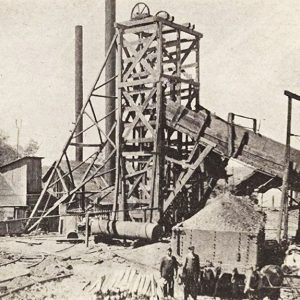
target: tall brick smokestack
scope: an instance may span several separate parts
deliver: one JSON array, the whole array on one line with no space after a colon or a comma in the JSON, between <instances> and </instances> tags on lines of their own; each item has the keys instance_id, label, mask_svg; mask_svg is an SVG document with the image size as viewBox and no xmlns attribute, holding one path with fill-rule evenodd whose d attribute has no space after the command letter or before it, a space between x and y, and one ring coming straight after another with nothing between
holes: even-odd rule
<instances>
[{"instance_id":1,"label":"tall brick smokestack","mask_svg":"<svg viewBox=\"0 0 300 300\"><path fill-rule=\"evenodd\" d=\"M116 0L106 0L105 3L105 53L107 53L110 45L115 33L114 25L116 17ZM116 53L115 48L113 48L106 64L105 71L105 82L112 78L115 74L116 66ZM106 115L110 113L115 110L115 99L111 98L105 98L105 109ZM107 84L105 92L107 96L116 96L116 91L115 80L113 80ZM115 113L112 113L106 120L105 130L108 135L115 121ZM109 185L114 185L114 172L111 172L106 175L106 179ZM115 165L115 156L106 164L106 170L114 169ZM109 156L113 150L113 147L109 142L105 148L105 157ZM115 132L110 137L111 140L115 142Z\"/></svg>"},{"instance_id":2,"label":"tall brick smokestack","mask_svg":"<svg viewBox=\"0 0 300 300\"><path fill-rule=\"evenodd\" d=\"M82 26L78 25L75 28L75 121L76 121L81 111L83 104L83 80L82 76L83 62L83 33ZM83 120L82 117L77 126L75 134L76 134L76 143L83 143L83 135L79 134L83 129ZM77 145L75 151L75 161L83 161L83 147Z\"/></svg>"}]
</instances>

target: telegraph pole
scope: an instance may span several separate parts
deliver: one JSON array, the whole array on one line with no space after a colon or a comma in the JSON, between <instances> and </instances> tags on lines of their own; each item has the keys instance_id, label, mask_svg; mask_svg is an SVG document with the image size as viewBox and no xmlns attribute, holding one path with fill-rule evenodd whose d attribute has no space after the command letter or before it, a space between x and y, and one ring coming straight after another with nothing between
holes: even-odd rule
<instances>
[{"instance_id":1,"label":"telegraph pole","mask_svg":"<svg viewBox=\"0 0 300 300\"><path fill-rule=\"evenodd\" d=\"M15 122L17 130L17 142L16 146L17 156L17 160L19 157L19 147L20 133L22 125L22 120L18 121L16 118Z\"/></svg>"},{"instance_id":2,"label":"telegraph pole","mask_svg":"<svg viewBox=\"0 0 300 300\"><path fill-rule=\"evenodd\" d=\"M290 152L291 148L290 143L290 139L292 135L291 131L292 109L292 99L300 101L300 96L299 96L288 91L284 91L284 95L288 97L288 106L287 121L286 142L284 162L284 170L282 184L282 190L280 208L277 237L278 241L281 241L281 236L282 222L283 224L283 239L288 240L288 205L289 207L288 200L288 193L290 186L289 182L290 164Z\"/></svg>"}]
</instances>

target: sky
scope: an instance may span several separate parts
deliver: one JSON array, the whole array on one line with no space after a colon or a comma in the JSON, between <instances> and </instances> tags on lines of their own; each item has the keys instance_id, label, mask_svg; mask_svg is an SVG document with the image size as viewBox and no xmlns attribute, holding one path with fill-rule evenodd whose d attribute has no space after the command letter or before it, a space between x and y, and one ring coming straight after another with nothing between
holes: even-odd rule
<instances>
[{"instance_id":1,"label":"sky","mask_svg":"<svg viewBox=\"0 0 300 300\"><path fill-rule=\"evenodd\" d=\"M300 1L254 0L249 1L239 0L145 0L153 14L160 10L165 10L175 17L175 22L180 23L190 22L204 35L200 48L200 60L201 104L225 119L229 111L259 119L261 133L281 142L285 142L287 99L282 92L289 90L300 95ZM83 25L84 47L83 57L84 91L85 98L93 84L104 58L104 0L0 0L0 108L1 116L0 129L10 136L9 142L15 146L17 133L15 121L22 120L20 143L24 146L31 138L39 142L40 148L37 154L46 158L45 162L50 163L57 159L73 126L74 118L74 29L76 25ZM117 0L117 21L129 20L132 7L139 1L132 0ZM300 135L300 103L294 103L292 132ZM293 146L300 147L300 141L293 137Z\"/></svg>"}]
</instances>

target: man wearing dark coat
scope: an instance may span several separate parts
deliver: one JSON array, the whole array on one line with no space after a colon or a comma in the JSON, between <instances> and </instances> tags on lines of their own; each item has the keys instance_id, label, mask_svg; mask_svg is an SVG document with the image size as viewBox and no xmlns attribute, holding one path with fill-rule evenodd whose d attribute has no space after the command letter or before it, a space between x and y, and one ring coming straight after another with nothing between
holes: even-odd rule
<instances>
[{"instance_id":1,"label":"man wearing dark coat","mask_svg":"<svg viewBox=\"0 0 300 300\"><path fill-rule=\"evenodd\" d=\"M164 297L168 297L169 296L174 297L174 276L176 277L177 276L178 268L178 263L176 259L172 254L172 249L168 248L167 252L167 256L163 257L163 258L160 265L160 269L161 277L165 279L164 289Z\"/></svg>"},{"instance_id":2,"label":"man wearing dark coat","mask_svg":"<svg viewBox=\"0 0 300 300\"><path fill-rule=\"evenodd\" d=\"M185 300L189 299L188 298L190 294L194 300L196 300L197 296L198 278L199 280L200 270L200 260L198 255L194 253L194 246L190 246L188 249L189 251L186 257L183 269L184 279L184 300Z\"/></svg>"}]
</instances>

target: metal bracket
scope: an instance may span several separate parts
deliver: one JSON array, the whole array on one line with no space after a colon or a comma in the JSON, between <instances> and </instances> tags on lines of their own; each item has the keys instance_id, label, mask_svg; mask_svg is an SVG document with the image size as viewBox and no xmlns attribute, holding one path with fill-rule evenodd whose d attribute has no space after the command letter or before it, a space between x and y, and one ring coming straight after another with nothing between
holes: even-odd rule
<instances>
[{"instance_id":1,"label":"metal bracket","mask_svg":"<svg viewBox=\"0 0 300 300\"><path fill-rule=\"evenodd\" d=\"M210 119L210 115L211 114L207 113L204 121L199 131L198 132L196 139L196 141L199 141L204 132L204 131L208 125Z\"/></svg>"},{"instance_id":2,"label":"metal bracket","mask_svg":"<svg viewBox=\"0 0 300 300\"><path fill-rule=\"evenodd\" d=\"M248 134L249 133L245 132L237 149L233 154L232 156L233 158L237 158L240 154L243 149L243 148L248 142Z\"/></svg>"}]
</instances>

